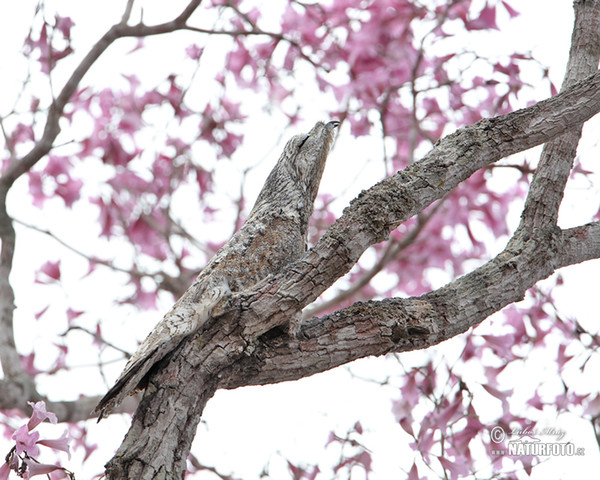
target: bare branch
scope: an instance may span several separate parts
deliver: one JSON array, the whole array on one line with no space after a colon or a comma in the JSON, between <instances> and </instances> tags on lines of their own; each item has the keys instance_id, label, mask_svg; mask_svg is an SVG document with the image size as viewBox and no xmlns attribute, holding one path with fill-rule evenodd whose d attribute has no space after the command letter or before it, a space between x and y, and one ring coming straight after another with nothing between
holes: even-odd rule
<instances>
[{"instance_id":1,"label":"bare branch","mask_svg":"<svg viewBox=\"0 0 600 480\"><path fill-rule=\"evenodd\" d=\"M5 410L17 408L22 411L24 415L31 415L31 407L26 403L33 401L44 400L49 410L56 414L59 421L64 422L76 422L92 418L91 412L101 396L94 396L82 397L72 401L51 401L35 392L27 391L21 383L12 380L0 379L0 410ZM116 408L115 413L132 413L135 409L139 401L139 397L129 397L120 406Z\"/></svg>"},{"instance_id":2,"label":"bare branch","mask_svg":"<svg viewBox=\"0 0 600 480\"><path fill-rule=\"evenodd\" d=\"M173 21L153 26L147 26L142 24L130 27L123 23L112 26L92 48L76 68L49 108L43 133L30 152L20 159L11 163L0 177L0 238L2 243L0 254L0 359L5 377L17 385L15 391L27 396L29 400L39 399L33 380L24 370L15 346L13 326L14 292L9 282L9 276L11 272L15 245L15 233L13 223L7 212L6 203L7 194L16 179L28 171L45 155L49 152L60 131L59 122L65 107L75 92L84 76L96 61L113 42L119 38L130 36L146 36L164 33L182 29L191 15L200 4L202 0L192 0L178 17Z\"/></svg>"},{"instance_id":3,"label":"bare branch","mask_svg":"<svg viewBox=\"0 0 600 480\"><path fill-rule=\"evenodd\" d=\"M555 261L558 267L562 267L598 258L600 258L600 222L593 222L588 224L564 230L563 233L563 249L559 252Z\"/></svg>"},{"instance_id":4,"label":"bare branch","mask_svg":"<svg viewBox=\"0 0 600 480\"><path fill-rule=\"evenodd\" d=\"M555 226L565 186L571 171L582 129L581 125L545 145L541 154L540 161L530 186L519 229L525 229L533 234L533 231L551 224ZM596 2L587 2L578 0L574 3L575 15L575 23L572 34L570 54L562 87L563 91L572 86L579 80L597 71L600 58L600 5Z\"/></svg>"},{"instance_id":5,"label":"bare branch","mask_svg":"<svg viewBox=\"0 0 600 480\"><path fill-rule=\"evenodd\" d=\"M185 29L194 32L215 35L223 35L235 37L240 36L266 36L278 41L284 41L297 50L300 56L314 67L321 70L328 71L324 66L311 58L310 56L303 52L302 47L298 42L278 32L272 32L256 28L249 30L225 30L209 29L191 26L186 26Z\"/></svg>"},{"instance_id":6,"label":"bare branch","mask_svg":"<svg viewBox=\"0 0 600 480\"><path fill-rule=\"evenodd\" d=\"M122 17L121 22L123 24L127 24L130 18L133 6L135 0L128 0L127 3L125 11Z\"/></svg>"},{"instance_id":7,"label":"bare branch","mask_svg":"<svg viewBox=\"0 0 600 480\"><path fill-rule=\"evenodd\" d=\"M332 298L316 305L307 307L302 313L303 319L307 319L326 311L355 296L361 290L380 272L405 249L410 246L414 242L429 220L438 210L442 203L440 201L431 211L426 214L418 214L417 223L411 231L400 240L389 240L386 249L381 257L372 268L371 268L348 288L339 292Z\"/></svg>"}]
</instances>

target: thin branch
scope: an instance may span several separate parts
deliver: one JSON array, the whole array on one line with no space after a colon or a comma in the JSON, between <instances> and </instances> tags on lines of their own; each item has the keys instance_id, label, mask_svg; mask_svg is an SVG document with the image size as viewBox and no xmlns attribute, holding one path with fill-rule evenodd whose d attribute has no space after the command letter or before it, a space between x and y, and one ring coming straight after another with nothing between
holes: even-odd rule
<instances>
[{"instance_id":1,"label":"thin branch","mask_svg":"<svg viewBox=\"0 0 600 480\"><path fill-rule=\"evenodd\" d=\"M308 55L303 52L301 44L294 40L287 37L281 33L275 32L271 32L260 29L244 30L221 30L201 28L201 27L186 26L185 29L193 32L215 35L225 35L234 37L239 36L267 36L279 41L284 41L296 49L301 57L308 62L315 68L328 72L328 69L321 64L314 60Z\"/></svg>"},{"instance_id":2,"label":"thin branch","mask_svg":"<svg viewBox=\"0 0 600 480\"><path fill-rule=\"evenodd\" d=\"M2 132L3 137L5 141L5 144L10 156L11 160L11 164L16 162L17 158L10 138L5 128L4 123L4 118L0 116L0 128Z\"/></svg>"},{"instance_id":3,"label":"thin branch","mask_svg":"<svg viewBox=\"0 0 600 480\"><path fill-rule=\"evenodd\" d=\"M124 13L121 20L121 24L127 24L131 16L131 14L133 6L135 0L128 0Z\"/></svg>"},{"instance_id":4,"label":"thin branch","mask_svg":"<svg viewBox=\"0 0 600 480\"><path fill-rule=\"evenodd\" d=\"M14 293L9 281L15 249L15 234L13 222L7 212L6 201L9 189L20 176L27 172L44 156L50 151L56 138L60 132L59 122L65 107L77 89L84 76L96 61L113 42L119 38L130 36L145 36L170 32L184 28L188 19L200 4L202 0L192 0L180 15L173 21L153 26L138 25L130 27L123 23L112 26L91 49L75 69L58 95L53 101L49 108L42 136L35 144L31 151L19 160L9 165L0 178L0 237L1 241L0 260L0 360L5 377L18 384L18 390L24 394L29 401L40 398L33 380L24 370L15 346L13 323Z\"/></svg>"},{"instance_id":5,"label":"thin branch","mask_svg":"<svg viewBox=\"0 0 600 480\"><path fill-rule=\"evenodd\" d=\"M302 318L306 319L324 312L355 296L359 292L399 254L413 243L431 218L439 209L443 202L441 201L426 214L419 214L417 217L417 223L414 228L400 240L389 240L386 249L380 259L376 262L374 266L348 288L339 292L332 298L316 305L307 307L302 313Z\"/></svg>"},{"instance_id":6,"label":"thin branch","mask_svg":"<svg viewBox=\"0 0 600 480\"><path fill-rule=\"evenodd\" d=\"M127 273L127 274L137 278L148 277L155 278L164 274L162 272L150 273L142 272L134 267L130 269L119 267L109 260L105 260L85 253L70 244L48 230L25 222L13 217L13 221L27 228L42 234L48 236L61 245L70 251L92 263L104 266L118 272Z\"/></svg>"},{"instance_id":7,"label":"thin branch","mask_svg":"<svg viewBox=\"0 0 600 480\"><path fill-rule=\"evenodd\" d=\"M91 336L94 340L103 344L121 353L128 359L132 356L130 352L115 345L107 340L99 334L82 326L77 325L67 327L69 328L57 336L66 337L70 332L79 330Z\"/></svg>"}]
</instances>

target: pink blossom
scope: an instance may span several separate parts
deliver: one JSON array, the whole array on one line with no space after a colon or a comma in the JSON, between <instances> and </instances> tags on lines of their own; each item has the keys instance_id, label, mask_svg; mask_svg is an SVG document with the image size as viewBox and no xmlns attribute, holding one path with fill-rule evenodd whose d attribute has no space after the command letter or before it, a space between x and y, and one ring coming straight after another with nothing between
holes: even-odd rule
<instances>
[{"instance_id":1,"label":"pink blossom","mask_svg":"<svg viewBox=\"0 0 600 480\"><path fill-rule=\"evenodd\" d=\"M186 53L189 58L195 60L199 60L202 54L204 49L195 44L193 44L188 46L185 50Z\"/></svg>"},{"instance_id":2,"label":"pink blossom","mask_svg":"<svg viewBox=\"0 0 600 480\"><path fill-rule=\"evenodd\" d=\"M545 405L545 404L541 398L537 389L536 389L533 397L527 400L527 405L529 405L538 410L542 411Z\"/></svg>"},{"instance_id":3,"label":"pink blossom","mask_svg":"<svg viewBox=\"0 0 600 480\"><path fill-rule=\"evenodd\" d=\"M26 458L24 461L27 466L26 478L30 478L39 475L46 475L56 470L63 470L59 466L47 464L43 464L33 461L32 459Z\"/></svg>"},{"instance_id":4,"label":"pink blossom","mask_svg":"<svg viewBox=\"0 0 600 480\"><path fill-rule=\"evenodd\" d=\"M437 457L439 461L442 465L445 470L450 472L450 479L455 480L467 476L470 472L469 473L468 463L464 461L452 461L444 457Z\"/></svg>"},{"instance_id":5,"label":"pink blossom","mask_svg":"<svg viewBox=\"0 0 600 480\"><path fill-rule=\"evenodd\" d=\"M157 291L147 291L140 287L138 288L132 302L140 307L147 310L152 309L156 309L157 305L156 303L157 297Z\"/></svg>"},{"instance_id":6,"label":"pink blossom","mask_svg":"<svg viewBox=\"0 0 600 480\"><path fill-rule=\"evenodd\" d=\"M491 6L486 4L486 5L481 11L477 18L466 23L467 30L476 30L493 29L497 30L499 29L496 23L496 6Z\"/></svg>"},{"instance_id":7,"label":"pink blossom","mask_svg":"<svg viewBox=\"0 0 600 480\"><path fill-rule=\"evenodd\" d=\"M55 344L57 343L53 344L56 346L59 352L53 366L48 370L47 374L53 374L61 370L66 368L66 358L68 351L68 347L65 345Z\"/></svg>"},{"instance_id":8,"label":"pink blossom","mask_svg":"<svg viewBox=\"0 0 600 480\"><path fill-rule=\"evenodd\" d=\"M35 403L29 402L27 403L33 408L33 412L31 417L27 425L27 427L30 431L46 419L48 419L51 423L56 424L57 422L57 418L55 414L46 410L46 405L44 401L39 401Z\"/></svg>"},{"instance_id":9,"label":"pink blossom","mask_svg":"<svg viewBox=\"0 0 600 480\"><path fill-rule=\"evenodd\" d=\"M409 472L409 476L408 474L407 480L421 480L425 477L420 477L418 473L418 471L416 463L413 462L413 465Z\"/></svg>"},{"instance_id":10,"label":"pink blossom","mask_svg":"<svg viewBox=\"0 0 600 480\"><path fill-rule=\"evenodd\" d=\"M33 205L39 208L42 207L45 201L48 197L44 191L44 186L42 177L40 172L34 171L30 171L28 174L28 180L29 192L33 198Z\"/></svg>"},{"instance_id":11,"label":"pink blossom","mask_svg":"<svg viewBox=\"0 0 600 480\"><path fill-rule=\"evenodd\" d=\"M484 429L484 425L478 420L478 417L471 403L467 412L467 424L461 431L457 432L453 435L453 442L456 448L457 452L463 454L468 451L469 443Z\"/></svg>"},{"instance_id":12,"label":"pink blossom","mask_svg":"<svg viewBox=\"0 0 600 480\"><path fill-rule=\"evenodd\" d=\"M252 60L249 52L243 44L238 40L236 43L236 49L230 52L227 56L227 62L228 70L235 75L239 77L243 68L247 65L252 65Z\"/></svg>"},{"instance_id":13,"label":"pink blossom","mask_svg":"<svg viewBox=\"0 0 600 480\"><path fill-rule=\"evenodd\" d=\"M70 441L67 430L65 430L60 438L56 439L43 439L38 441L37 443L46 446L55 450L65 451L68 455L69 460L71 457L69 446L69 441Z\"/></svg>"},{"instance_id":14,"label":"pink blossom","mask_svg":"<svg viewBox=\"0 0 600 480\"><path fill-rule=\"evenodd\" d=\"M66 312L67 320L69 324L70 325L73 321L74 320L84 313L83 311L78 311L74 310L69 307Z\"/></svg>"},{"instance_id":15,"label":"pink blossom","mask_svg":"<svg viewBox=\"0 0 600 480\"><path fill-rule=\"evenodd\" d=\"M43 371L38 369L34 366L35 357L35 353L33 352L28 355L20 355L21 364L23 368L29 375L34 376Z\"/></svg>"},{"instance_id":16,"label":"pink blossom","mask_svg":"<svg viewBox=\"0 0 600 480\"><path fill-rule=\"evenodd\" d=\"M126 232L130 239L133 243L140 246L142 252L152 257L162 260L166 259L168 248L164 235L149 223L150 219L143 216L140 216L127 226ZM153 218L162 223L161 218Z\"/></svg>"},{"instance_id":17,"label":"pink blossom","mask_svg":"<svg viewBox=\"0 0 600 480\"><path fill-rule=\"evenodd\" d=\"M521 14L505 1L503 0L502 3L504 7L507 11L509 14L511 18L513 18Z\"/></svg>"},{"instance_id":18,"label":"pink blossom","mask_svg":"<svg viewBox=\"0 0 600 480\"><path fill-rule=\"evenodd\" d=\"M47 74L52 70L58 61L74 52L69 44L70 36L70 30L72 22L67 17L57 17L57 26L63 35L68 44L61 50L54 49L49 41L48 28L48 23L43 23L38 40L33 40L31 35L27 38L25 44L28 49L28 54L38 49L39 53L38 60L40 63L41 71Z\"/></svg>"},{"instance_id":19,"label":"pink blossom","mask_svg":"<svg viewBox=\"0 0 600 480\"><path fill-rule=\"evenodd\" d=\"M43 308L43 309L38 312L34 314L34 318L37 320L38 320L43 316L50 306L51 305L47 305L47 306Z\"/></svg>"},{"instance_id":20,"label":"pink blossom","mask_svg":"<svg viewBox=\"0 0 600 480\"><path fill-rule=\"evenodd\" d=\"M61 198L62 198L66 206L70 208L74 202L80 199L81 193L81 189L83 185L83 181L79 179L72 179L68 176L64 181L58 182L56 186L55 193Z\"/></svg>"},{"instance_id":21,"label":"pink blossom","mask_svg":"<svg viewBox=\"0 0 600 480\"><path fill-rule=\"evenodd\" d=\"M51 154L45 167L44 172L48 175L55 177L68 174L69 170L72 166L72 163L69 157L65 156Z\"/></svg>"},{"instance_id":22,"label":"pink blossom","mask_svg":"<svg viewBox=\"0 0 600 480\"><path fill-rule=\"evenodd\" d=\"M349 118L351 126L351 134L357 137L369 134L370 130L372 126L371 122L368 120L367 116L363 114L358 116L354 115Z\"/></svg>"},{"instance_id":23,"label":"pink blossom","mask_svg":"<svg viewBox=\"0 0 600 480\"><path fill-rule=\"evenodd\" d=\"M114 199L112 199L107 203L100 197L96 198L91 198L90 203L99 206L99 221L101 228L100 235L110 239L113 233L113 228L116 222L116 216L114 212L117 212L119 209Z\"/></svg>"},{"instance_id":24,"label":"pink blossom","mask_svg":"<svg viewBox=\"0 0 600 480\"><path fill-rule=\"evenodd\" d=\"M33 129L31 125L26 125L20 122L15 126L15 127L10 136L10 142L13 149L17 144L25 142L34 140L34 133Z\"/></svg>"},{"instance_id":25,"label":"pink blossom","mask_svg":"<svg viewBox=\"0 0 600 480\"><path fill-rule=\"evenodd\" d=\"M0 480L8 480L11 469L8 463L2 459L2 463L0 466Z\"/></svg>"},{"instance_id":26,"label":"pink blossom","mask_svg":"<svg viewBox=\"0 0 600 480\"><path fill-rule=\"evenodd\" d=\"M86 427L79 424L69 424L69 435L72 440L74 444L74 448L83 448L85 452L84 457L84 461L98 448L97 444L88 443L87 432L88 434Z\"/></svg>"},{"instance_id":27,"label":"pink blossom","mask_svg":"<svg viewBox=\"0 0 600 480\"><path fill-rule=\"evenodd\" d=\"M102 336L102 332L101 327L99 321L96 325L96 329L95 333L93 337L93 344L101 348L103 347L105 342L103 341Z\"/></svg>"},{"instance_id":28,"label":"pink blossom","mask_svg":"<svg viewBox=\"0 0 600 480\"><path fill-rule=\"evenodd\" d=\"M59 281L61 276L60 267L61 260L59 260L54 262L50 261L45 262L42 266L38 271L36 275L36 282L45 284L50 283L53 281Z\"/></svg>"},{"instance_id":29,"label":"pink blossom","mask_svg":"<svg viewBox=\"0 0 600 480\"><path fill-rule=\"evenodd\" d=\"M489 385L484 384L482 386L488 393L501 401L503 412L503 416L509 415L509 408L508 399L512 393L512 389L504 391L500 390Z\"/></svg>"},{"instance_id":30,"label":"pink blossom","mask_svg":"<svg viewBox=\"0 0 600 480\"><path fill-rule=\"evenodd\" d=\"M63 36L66 40L70 40L70 34L71 28L75 25L70 17L63 17L57 14L55 16L55 28L61 32Z\"/></svg>"},{"instance_id":31,"label":"pink blossom","mask_svg":"<svg viewBox=\"0 0 600 480\"><path fill-rule=\"evenodd\" d=\"M31 432L27 425L24 425L17 429L11 438L16 441L16 451L17 455L21 455L25 452L30 456L39 456L39 449L36 444L39 438L39 432Z\"/></svg>"}]
</instances>

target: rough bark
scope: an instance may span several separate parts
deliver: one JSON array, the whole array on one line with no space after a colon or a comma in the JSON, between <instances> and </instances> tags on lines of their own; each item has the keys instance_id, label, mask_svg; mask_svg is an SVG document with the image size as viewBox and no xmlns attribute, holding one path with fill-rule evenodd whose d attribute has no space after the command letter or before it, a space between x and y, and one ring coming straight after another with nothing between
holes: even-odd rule
<instances>
[{"instance_id":1,"label":"rough bark","mask_svg":"<svg viewBox=\"0 0 600 480\"><path fill-rule=\"evenodd\" d=\"M189 448L204 407L216 389L293 380L338 366L357 358L429 347L468 329L506 305L522 298L527 289L559 268L600 256L600 222L561 231L556 224L557 213L581 132L581 125L600 110L600 74L596 70L598 65L600 2L578 0L569 63L560 95L511 114L479 122L441 140L423 160L372 187L353 202L313 249L291 266L248 290L238 293L216 306L217 322L176 349L152 376L129 433L107 470L109 478L182 478ZM506 156L548 141L533 179L520 225L504 251L489 262L441 289L416 298L359 303L326 316L308 319L297 337L290 337L282 325L352 267L367 247L385 239L394 228L451 191L474 172ZM50 150L59 132L59 120L65 106L90 66L117 38L159 34L189 27L185 23L201 1L191 1L182 14L172 21L157 26L127 25L128 13L93 48L73 74L51 106L43 134L33 150L7 169L0 179L0 357L5 378L0 381L0 409L19 407L27 411L26 402L39 399L33 380L22 369L14 343L12 327L13 293L9 281L16 236L6 209L6 195L15 181ZM56 412L63 422L85 419L98 398L88 398L73 402L49 402L48 409ZM127 399L117 412L134 410L134 399Z\"/></svg>"},{"instance_id":2,"label":"rough bark","mask_svg":"<svg viewBox=\"0 0 600 480\"><path fill-rule=\"evenodd\" d=\"M595 73L582 82L571 87L575 79L581 79L596 69L598 62L598 2L576 2L576 18L570 62L563 92L554 98L515 113L479 122L441 140L424 159L376 185L358 197L316 245L298 261L252 288L235 295L215 307L216 323L206 331L184 343L151 379L151 384L133 420L133 431L140 434L139 440L122 447L117 457L111 461L109 472L118 464L122 475L143 462L136 455L150 439L160 438L167 425L176 425L183 430L177 440L170 443L170 451L187 452L204 405L216 389L297 379L366 356L428 347L465 331L507 305L523 298L527 289L562 266L600 256L600 225L596 223L564 231L556 226L556 217L582 124L599 110L597 90L600 73ZM308 320L297 338L290 338L282 326L354 265L366 248L385 239L394 228L450 191L477 170L506 156L551 140L564 133L555 149L546 148L534 178L521 225L502 253L479 268L444 287L418 298L385 300L357 304L329 315ZM136 470L136 478L153 478L149 472L159 472L159 462L143 470ZM160 412L140 430L141 421L152 412ZM181 478L183 470L166 472L166 478ZM198 401L189 406L188 398L195 394ZM162 445L160 450L166 454L169 449Z\"/></svg>"},{"instance_id":3,"label":"rough bark","mask_svg":"<svg viewBox=\"0 0 600 480\"><path fill-rule=\"evenodd\" d=\"M185 470L185 462L204 405L218 387L219 379L209 367L216 357L219 366L221 361L211 348L231 343L229 338L219 339L215 345L207 340L223 333L222 324L214 325L213 307L226 295L243 291L254 285L260 280L277 273L301 256L306 250L308 225L327 157L338 122L332 121L326 124L319 121L309 133L295 136L287 143L281 156L268 177L245 224L215 255L195 281L142 344L129 362L115 385L100 402L96 409L103 417L106 411L126 397L138 384L144 387L150 381L144 400L143 415L135 414L131 429L115 458L107 466L108 478L169 478ZM203 333L195 335L196 341L187 345L190 349L176 352L173 358L184 356L190 360L183 363L176 362L168 377L156 382L151 369L190 335L198 331ZM165 442L158 431L148 437L144 433L155 421L169 426L171 442ZM190 387L193 383L180 384L178 378L201 377L202 391ZM176 408L171 409L173 392L177 392ZM173 456L172 442L177 443L177 455Z\"/></svg>"}]
</instances>

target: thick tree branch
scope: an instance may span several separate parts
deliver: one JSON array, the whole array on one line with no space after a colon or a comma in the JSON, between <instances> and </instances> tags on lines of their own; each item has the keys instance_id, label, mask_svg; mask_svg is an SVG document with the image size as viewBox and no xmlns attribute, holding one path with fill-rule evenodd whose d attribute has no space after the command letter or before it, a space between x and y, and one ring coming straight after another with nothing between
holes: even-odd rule
<instances>
[{"instance_id":1,"label":"thick tree branch","mask_svg":"<svg viewBox=\"0 0 600 480\"><path fill-rule=\"evenodd\" d=\"M532 234L537 229L556 224L565 187L571 171L582 129L582 125L545 144L528 193L519 230L527 230ZM592 74L597 70L600 59L600 2L578 0L574 3L575 19L569 57L561 90L563 91L572 86L578 81Z\"/></svg>"},{"instance_id":2,"label":"thick tree branch","mask_svg":"<svg viewBox=\"0 0 600 480\"><path fill-rule=\"evenodd\" d=\"M133 420L131 429L116 455L107 466L107 478L153 478L158 474L175 479L184 468L185 459L205 404L219 386L230 386L237 371L241 384L256 382L268 358L279 371L269 381L280 381L298 377L298 371L322 371L360 356L385 353L402 346L406 349L423 348L465 331L508 303L521 299L529 287L552 273L557 265L551 261L561 238L557 229L545 231L520 243L472 273L435 292L405 304L405 300L392 299L377 303L359 304L326 317L319 322L309 321L303 330L310 337L310 327L329 323L333 326L329 337L324 333L309 344L296 344L278 329L352 267L367 247L385 239L394 228L452 190L477 170L503 157L545 142L584 122L600 110L600 72L553 98L528 108L467 127L440 141L425 158L364 192L347 207L342 216L302 258L273 277L269 277L253 287L220 302L213 310L213 321L184 341L158 365ZM287 358L265 350L270 342L297 345ZM295 364L294 354L306 353L312 359L304 366L296 365L286 372L286 364ZM329 354L318 349L328 344L334 351ZM162 441L166 424L169 428L169 441ZM352 336L363 338L360 345L349 340ZM337 328L345 323L348 327L341 335ZM365 306L378 306L370 313Z\"/></svg>"},{"instance_id":3,"label":"thick tree branch","mask_svg":"<svg viewBox=\"0 0 600 480\"><path fill-rule=\"evenodd\" d=\"M557 268L575 264L594 259L600 258L600 222L593 222L588 224L564 230L563 231L563 249L557 255L555 260Z\"/></svg>"},{"instance_id":4,"label":"thick tree branch","mask_svg":"<svg viewBox=\"0 0 600 480\"><path fill-rule=\"evenodd\" d=\"M430 347L468 330L505 306L522 299L527 290L559 268L600 257L600 221L563 231L558 230L544 238L531 239L522 243L522 247L516 254L506 250L488 263L442 288L419 297L386 299L381 301L358 302L349 307L318 318L314 317L306 322L299 338L292 338L280 330L264 336L253 355L242 357L222 374L224 388L235 388L245 385L259 385L299 379L361 358Z\"/></svg>"},{"instance_id":5,"label":"thick tree branch","mask_svg":"<svg viewBox=\"0 0 600 480\"><path fill-rule=\"evenodd\" d=\"M289 316L313 301L338 278L347 273L370 245L385 240L393 229L448 193L477 170L505 157L544 143L573 128L577 127L600 111L600 71L585 80L549 99L527 108L491 119L485 119L471 126L463 128L439 141L424 158L392 176L385 179L361 194L345 210L342 216L327 231L319 241L302 259L291 266L275 279L268 279L246 294L240 305L252 306L253 315L248 314L244 321L244 337L255 338L286 321Z\"/></svg>"}]
</instances>

